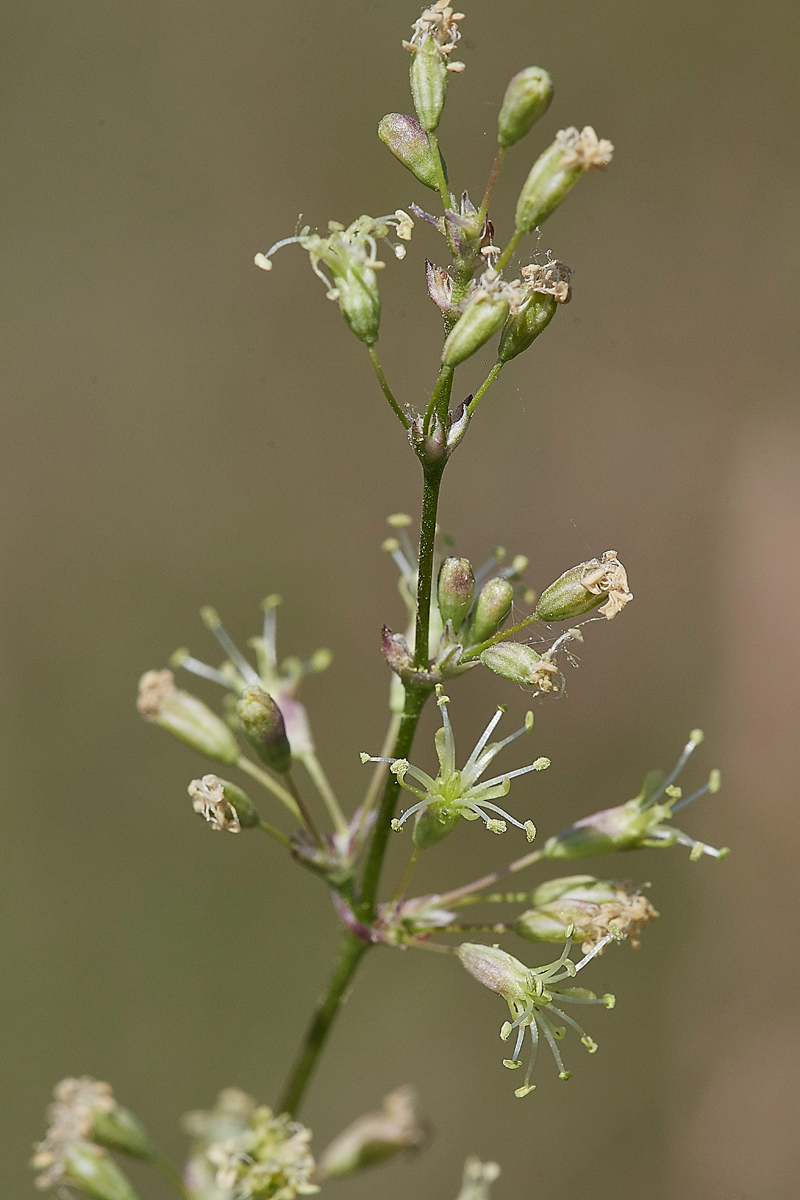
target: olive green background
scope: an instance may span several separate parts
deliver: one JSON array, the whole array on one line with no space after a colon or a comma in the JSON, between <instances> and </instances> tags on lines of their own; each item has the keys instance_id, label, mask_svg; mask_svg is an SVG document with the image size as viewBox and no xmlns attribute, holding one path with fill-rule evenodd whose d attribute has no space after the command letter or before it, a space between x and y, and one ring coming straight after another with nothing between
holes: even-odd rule
<instances>
[{"instance_id":1,"label":"olive green background","mask_svg":"<svg viewBox=\"0 0 800 1200\"><path fill-rule=\"evenodd\" d=\"M213 602L240 643L258 631L260 598L280 590L280 651L303 655L328 645L335 665L305 689L323 759L349 807L365 783L356 752L381 746L388 678L377 643L381 621L403 625L392 562L379 551L389 512L418 513L420 472L356 342L296 247L283 251L268 277L251 258L304 220L319 225L429 199L375 138L383 112L408 109L406 37L414 4L30 1L2 6L3 448L3 1105L2 1196L34 1195L26 1161L54 1081L77 1072L108 1079L176 1159L185 1146L177 1118L231 1083L273 1101L333 956L337 924L323 888L258 835L217 835L192 814L185 787L204 762L135 715L135 680L181 645L217 660L196 610ZM627 565L636 600L614 624L591 624L566 698L537 705L533 753L552 757L552 770L514 785L512 807L550 834L574 818L634 795L647 768L671 765L693 725L708 735L685 783L720 765L724 790L680 815L684 829L734 852L723 865L674 850L598 861L589 868L651 883L660 918L637 953L614 949L591 969L595 987L618 993L617 1010L587 1020L601 1050L591 1058L569 1037L567 1087L543 1056L534 1095L516 1101L498 1035L505 1006L444 957L377 951L368 958L323 1060L304 1114L319 1145L401 1082L415 1084L435 1135L422 1156L330 1187L331 1196L455 1198L462 1159L471 1152L503 1164L495 1200L540 1194L610 1200L788 1200L796 1194L800 1040L797 1018L798 700L798 510L796 124L800 9L790 0L569 1L470 3L441 135L452 183L480 193L491 160L495 114L509 74L535 61L553 73L557 99L539 127L509 155L493 214L502 239L530 161L563 125L591 123L618 146L612 168L589 176L545 227L542 243L574 268L574 301L486 398L447 475L441 523L476 562L499 543L530 557L529 583L540 589L569 565L614 546ZM433 230L418 226L407 258L384 271L382 359L401 400L421 405L436 368L441 325L424 291L422 258L442 253ZM426 857L420 888L452 886L523 851L516 832L497 840L470 824ZM477 671L450 689L462 748L470 745L499 700L520 720L527 696ZM142 1199L167 1196L161 1183L132 1168ZM490 354L458 374L461 394L475 388ZM548 949L507 943L531 963L547 961ZM431 765L430 715L415 759Z\"/></svg>"}]
</instances>

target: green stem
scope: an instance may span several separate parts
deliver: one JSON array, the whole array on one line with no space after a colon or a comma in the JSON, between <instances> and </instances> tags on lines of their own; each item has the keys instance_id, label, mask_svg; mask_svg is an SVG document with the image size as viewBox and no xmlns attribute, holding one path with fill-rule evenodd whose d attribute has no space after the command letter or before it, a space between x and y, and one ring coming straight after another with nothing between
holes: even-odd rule
<instances>
[{"instance_id":1,"label":"green stem","mask_svg":"<svg viewBox=\"0 0 800 1200\"><path fill-rule=\"evenodd\" d=\"M544 851L538 850L529 853L505 867L481 878L469 884L464 885L447 893L440 895L437 902L441 907L445 907L495 883L506 874L518 871L540 860Z\"/></svg>"},{"instance_id":2,"label":"green stem","mask_svg":"<svg viewBox=\"0 0 800 1200\"><path fill-rule=\"evenodd\" d=\"M443 419L447 412L450 400L454 371L453 367L442 365L427 407L423 427L423 432L427 436L430 432L434 414L438 414Z\"/></svg>"},{"instance_id":3,"label":"green stem","mask_svg":"<svg viewBox=\"0 0 800 1200\"><path fill-rule=\"evenodd\" d=\"M469 648L463 655L459 661L463 663L476 660L484 650L499 642L509 638L514 634L528 627L533 623L541 619L534 613L512 626L499 632L486 640Z\"/></svg>"},{"instance_id":4,"label":"green stem","mask_svg":"<svg viewBox=\"0 0 800 1200\"><path fill-rule=\"evenodd\" d=\"M440 487L446 459L423 465L424 485L420 535L414 653L414 665L417 670L427 671L429 667L429 643L430 613L437 515Z\"/></svg>"},{"instance_id":5,"label":"green stem","mask_svg":"<svg viewBox=\"0 0 800 1200\"><path fill-rule=\"evenodd\" d=\"M348 824L316 753L312 750L298 755L324 802L337 832L347 834L349 830Z\"/></svg>"},{"instance_id":6,"label":"green stem","mask_svg":"<svg viewBox=\"0 0 800 1200\"><path fill-rule=\"evenodd\" d=\"M300 812L303 823L311 834L319 847L323 848L323 841L295 783L289 771L283 777L288 788Z\"/></svg>"},{"instance_id":7,"label":"green stem","mask_svg":"<svg viewBox=\"0 0 800 1200\"><path fill-rule=\"evenodd\" d=\"M480 400L499 375L505 363L497 361L494 365L484 381L467 406L467 414L471 416Z\"/></svg>"},{"instance_id":8,"label":"green stem","mask_svg":"<svg viewBox=\"0 0 800 1200\"><path fill-rule=\"evenodd\" d=\"M184 1200L192 1200L191 1194L185 1185L181 1173L168 1160L159 1155L155 1158L151 1160L152 1164Z\"/></svg>"},{"instance_id":9,"label":"green stem","mask_svg":"<svg viewBox=\"0 0 800 1200\"><path fill-rule=\"evenodd\" d=\"M386 780L374 830L366 859L362 878L360 914L364 920L371 918L375 914L377 890L389 835L400 789L396 776L390 773ZM405 758L410 752L420 715L428 696L432 690L432 686L409 683L406 687L406 701L397 736L391 753L391 758Z\"/></svg>"},{"instance_id":10,"label":"green stem","mask_svg":"<svg viewBox=\"0 0 800 1200\"><path fill-rule=\"evenodd\" d=\"M445 211L449 210L451 205L451 200L448 186L445 178L444 171L438 145L438 139L435 131L429 131L428 135L430 146L432 151L437 178L437 182L440 195Z\"/></svg>"},{"instance_id":11,"label":"green stem","mask_svg":"<svg viewBox=\"0 0 800 1200\"><path fill-rule=\"evenodd\" d=\"M346 991L365 952L370 947L345 929L343 935L339 957L327 993L318 1005L308 1029L296 1061L279 1102L277 1112L296 1116L311 1076L341 1005Z\"/></svg>"},{"instance_id":12,"label":"green stem","mask_svg":"<svg viewBox=\"0 0 800 1200\"><path fill-rule=\"evenodd\" d=\"M290 850L294 849L292 842L284 833L260 819L257 827L277 841L286 848Z\"/></svg>"},{"instance_id":13,"label":"green stem","mask_svg":"<svg viewBox=\"0 0 800 1200\"><path fill-rule=\"evenodd\" d=\"M506 147L500 147L495 157L479 213L479 220L482 226L487 216L492 193L505 156L506 151Z\"/></svg>"},{"instance_id":14,"label":"green stem","mask_svg":"<svg viewBox=\"0 0 800 1200\"><path fill-rule=\"evenodd\" d=\"M302 815L290 793L273 779L268 773L243 755L236 762L237 767L255 779L280 800L296 819L302 820Z\"/></svg>"},{"instance_id":15,"label":"green stem","mask_svg":"<svg viewBox=\"0 0 800 1200\"><path fill-rule=\"evenodd\" d=\"M392 409L405 429L409 428L411 423L410 419L404 414L393 394L386 380L381 364L373 343L367 345L368 350L373 367L379 383L384 394Z\"/></svg>"},{"instance_id":16,"label":"green stem","mask_svg":"<svg viewBox=\"0 0 800 1200\"><path fill-rule=\"evenodd\" d=\"M501 272L507 263L520 241L524 231L520 230L516 230L506 248L494 268L497 273Z\"/></svg>"}]
</instances>

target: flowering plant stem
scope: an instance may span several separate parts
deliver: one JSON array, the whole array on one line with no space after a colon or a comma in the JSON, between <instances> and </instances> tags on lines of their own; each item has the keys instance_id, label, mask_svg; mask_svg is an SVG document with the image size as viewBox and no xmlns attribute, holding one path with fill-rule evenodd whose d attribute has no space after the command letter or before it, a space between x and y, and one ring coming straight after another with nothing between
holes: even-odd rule
<instances>
[{"instance_id":1,"label":"flowering plant stem","mask_svg":"<svg viewBox=\"0 0 800 1200\"><path fill-rule=\"evenodd\" d=\"M278 1111L296 1116L317 1061L341 1006L342 999L369 944L361 940L348 930L343 933L338 959L327 992L317 1007L280 1100ZM428 648L436 524L440 490L446 459L423 462L423 490L416 611L414 665L419 671L428 669ZM366 856L357 911L361 919L370 920L375 917L377 890L400 788L397 777L390 773L386 779L374 829ZM391 758L405 758L410 752L424 705L434 686L407 680L405 684L405 705L391 754ZM443 389L449 401L452 370L443 386L441 373L432 396L433 403Z\"/></svg>"}]
</instances>

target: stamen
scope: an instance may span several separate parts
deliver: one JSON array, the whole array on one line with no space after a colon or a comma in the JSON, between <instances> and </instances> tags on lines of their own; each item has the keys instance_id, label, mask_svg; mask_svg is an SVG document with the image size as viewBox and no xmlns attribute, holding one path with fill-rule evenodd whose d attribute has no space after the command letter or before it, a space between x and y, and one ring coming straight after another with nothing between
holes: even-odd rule
<instances>
[{"instance_id":1,"label":"stamen","mask_svg":"<svg viewBox=\"0 0 800 1200\"><path fill-rule=\"evenodd\" d=\"M499 706L497 710L479 739L464 767L462 773L462 777L469 777L473 779L478 779L479 775L472 774L474 768L479 757L491 734L506 711L506 706Z\"/></svg>"},{"instance_id":2,"label":"stamen","mask_svg":"<svg viewBox=\"0 0 800 1200\"><path fill-rule=\"evenodd\" d=\"M533 724L532 720L504 739L491 746L480 758L475 764L475 769L473 777L476 781L500 751L519 737L532 729Z\"/></svg>"},{"instance_id":3,"label":"stamen","mask_svg":"<svg viewBox=\"0 0 800 1200\"><path fill-rule=\"evenodd\" d=\"M554 1012L569 1025L577 1031L581 1037L588 1037L585 1031L575 1020L555 1006L551 1004L548 1009Z\"/></svg>"},{"instance_id":4,"label":"stamen","mask_svg":"<svg viewBox=\"0 0 800 1200\"><path fill-rule=\"evenodd\" d=\"M477 595L481 585L504 557L505 557L506 551L504 547L497 547L494 551L492 557L483 564L475 574L475 590Z\"/></svg>"},{"instance_id":5,"label":"stamen","mask_svg":"<svg viewBox=\"0 0 800 1200\"><path fill-rule=\"evenodd\" d=\"M679 800L678 802L670 806L672 814L676 812L701 796L711 791L711 784L707 783L689 796Z\"/></svg>"},{"instance_id":6,"label":"stamen","mask_svg":"<svg viewBox=\"0 0 800 1200\"><path fill-rule=\"evenodd\" d=\"M263 630L263 642L266 661L273 671L277 670L276 636L276 608L282 599L277 595L269 595L263 602L264 615Z\"/></svg>"},{"instance_id":7,"label":"stamen","mask_svg":"<svg viewBox=\"0 0 800 1200\"><path fill-rule=\"evenodd\" d=\"M188 654L183 655L180 651L180 657L174 655L171 661L177 667L181 667L201 678L207 679L219 684L227 689L231 686L230 681L219 670L208 665Z\"/></svg>"},{"instance_id":8,"label":"stamen","mask_svg":"<svg viewBox=\"0 0 800 1200\"><path fill-rule=\"evenodd\" d=\"M386 552L390 553L402 576L413 576L417 569L412 567L401 549L397 538L392 537L385 540L382 545L382 549Z\"/></svg>"},{"instance_id":9,"label":"stamen","mask_svg":"<svg viewBox=\"0 0 800 1200\"><path fill-rule=\"evenodd\" d=\"M692 753L703 740L703 736L701 730L694 730L683 750L675 767L660 787L648 800L646 808L652 807L664 793L668 787L672 785L682 770Z\"/></svg>"},{"instance_id":10,"label":"stamen","mask_svg":"<svg viewBox=\"0 0 800 1200\"><path fill-rule=\"evenodd\" d=\"M480 801L475 803L470 803L469 807L476 809L480 804L480 808L486 808L498 814L515 826L527 832L525 824L520 822L504 810L495 804L484 801Z\"/></svg>"},{"instance_id":11,"label":"stamen","mask_svg":"<svg viewBox=\"0 0 800 1200\"><path fill-rule=\"evenodd\" d=\"M429 806L431 802L429 799L425 799L412 806L404 812L397 822L397 826L402 826L413 814Z\"/></svg>"},{"instance_id":12,"label":"stamen","mask_svg":"<svg viewBox=\"0 0 800 1200\"><path fill-rule=\"evenodd\" d=\"M536 1012L536 1021L544 1034L557 1065L560 1075L565 1074L565 1067L559 1050L549 1024L543 1014Z\"/></svg>"},{"instance_id":13,"label":"stamen","mask_svg":"<svg viewBox=\"0 0 800 1200\"><path fill-rule=\"evenodd\" d=\"M538 1051L539 1041L538 1024L534 1019L528 1028L530 1029L531 1051L526 1072L524 1084L526 1090L529 1088L530 1080L535 1064Z\"/></svg>"},{"instance_id":14,"label":"stamen","mask_svg":"<svg viewBox=\"0 0 800 1200\"><path fill-rule=\"evenodd\" d=\"M206 606L201 611L201 617L205 625L213 634L239 672L248 684L261 686L261 681L257 673L251 665L244 657L232 641L223 628L218 615L212 607Z\"/></svg>"},{"instance_id":15,"label":"stamen","mask_svg":"<svg viewBox=\"0 0 800 1200\"><path fill-rule=\"evenodd\" d=\"M517 769L504 775L495 777L481 785L483 787L491 787L511 779L528 773L532 771L540 771L546 769L550 766L550 760L543 757L536 760L534 763L522 768Z\"/></svg>"}]
</instances>

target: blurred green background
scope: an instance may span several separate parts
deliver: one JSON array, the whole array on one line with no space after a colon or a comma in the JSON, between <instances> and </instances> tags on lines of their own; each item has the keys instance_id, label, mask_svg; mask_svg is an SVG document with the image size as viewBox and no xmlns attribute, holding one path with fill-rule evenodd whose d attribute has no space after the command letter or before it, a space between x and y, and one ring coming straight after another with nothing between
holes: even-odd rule
<instances>
[{"instance_id":1,"label":"blurred green background","mask_svg":"<svg viewBox=\"0 0 800 1200\"><path fill-rule=\"evenodd\" d=\"M336 923L324 890L263 838L218 836L192 814L185 787L204 762L135 716L136 678L181 645L215 658L196 610L212 602L240 643L258 631L260 598L280 590L280 651L302 655L328 645L335 665L305 689L321 752L340 793L355 800L365 780L356 753L381 744L388 675L377 648L380 622L403 624L392 562L379 550L389 512L418 513L420 472L374 382L363 347L350 335L299 250L285 250L266 277L251 259L303 219L318 225L428 199L375 137L383 112L408 109L406 37L415 5L268 2L33 3L3 5L2 83L4 304L3 627L3 1195L34 1195L26 1162L54 1081L70 1073L106 1077L176 1159L186 1145L177 1118L231 1084L273 1101L332 960ZM516 785L514 811L533 814L543 836L583 814L634 795L647 768L671 765L693 725L707 733L687 784L721 766L724 791L681 815L684 828L734 852L723 866L674 849L592 864L641 883L663 915L635 954L625 945L596 964L594 985L618 993L617 1011L591 1017L601 1052L590 1059L569 1039L569 1087L542 1060L536 1093L521 1103L500 1060L504 1005L446 958L376 951L366 962L324 1059L304 1115L319 1145L399 1083L415 1083L436 1135L423 1156L330 1187L344 1197L455 1197L462 1159L471 1152L502 1163L497 1200L539 1193L607 1200L788 1200L796 1195L800 1051L795 944L798 903L798 516L796 118L800 10L793 0L674 2L470 2L441 136L453 183L480 193L491 160L495 115L509 75L534 61L552 71L557 99L539 127L509 157L492 212L502 238L530 161L562 125L591 123L618 146L612 169L589 177L544 228L542 243L574 268L574 301L491 392L447 476L441 523L478 562L498 543L530 556L529 582L539 589L573 563L614 546L627 564L636 601L615 623L591 626L566 698L538 706L534 753L552 757L552 770ZM441 254L434 231L418 227L407 258L384 271L383 364L403 400L421 404L435 368L441 324L424 291L422 257ZM428 856L419 887L452 886L522 850L511 832L502 843L469 825ZM528 697L483 672L450 689L461 745L470 745L498 700L520 717ZM143 1200L167 1192L132 1169ZM475 361L458 376L463 394L483 376ZM548 949L508 943L531 962L547 961ZM430 716L416 758L431 764Z\"/></svg>"}]
</instances>

